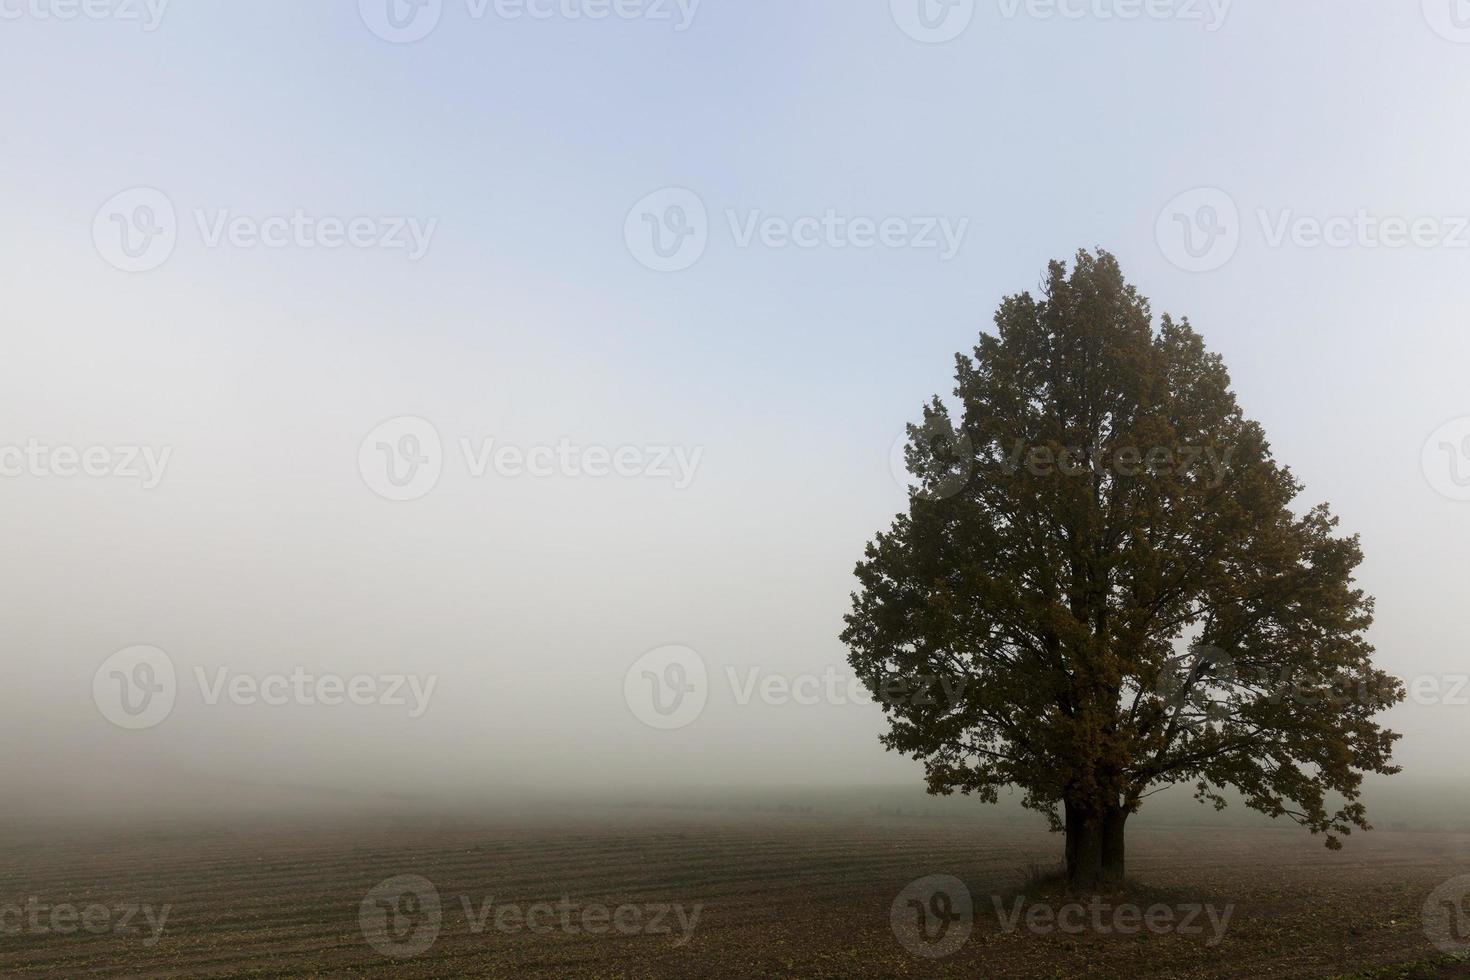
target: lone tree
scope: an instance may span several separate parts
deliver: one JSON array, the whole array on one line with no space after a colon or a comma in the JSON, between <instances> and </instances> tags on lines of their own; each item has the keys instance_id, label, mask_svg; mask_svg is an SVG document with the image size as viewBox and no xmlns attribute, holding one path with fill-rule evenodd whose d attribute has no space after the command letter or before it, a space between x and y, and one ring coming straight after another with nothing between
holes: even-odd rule
<instances>
[{"instance_id":1,"label":"lone tree","mask_svg":"<svg viewBox=\"0 0 1470 980\"><path fill-rule=\"evenodd\" d=\"M967 793L995 803L1001 787L1013 786L1065 836L1066 871L1073 887L1093 888L1124 876L1124 824L1146 796L1179 781L1194 781L1196 798L1222 809L1230 786L1254 809L1295 820L1337 850L1353 826L1370 830L1359 796L1363 772L1389 773L1393 734L1371 719L1403 698L1402 684L1374 667L1366 639L1374 601L1353 584L1361 553L1357 538L1337 536L1326 504L1298 514L1290 506L1303 488L1273 457L1261 427L1241 415L1220 356L1208 352L1187 321L1164 316L1155 331L1147 301L1125 282L1113 255L1082 251L1071 267L1051 262L1043 297L1010 296L996 313L997 335L982 334L972 357L957 355L958 426L937 397L910 428L906 462L914 480L907 511L868 545L843 637L852 666L889 715L885 746L923 761L931 794Z\"/></svg>"}]
</instances>

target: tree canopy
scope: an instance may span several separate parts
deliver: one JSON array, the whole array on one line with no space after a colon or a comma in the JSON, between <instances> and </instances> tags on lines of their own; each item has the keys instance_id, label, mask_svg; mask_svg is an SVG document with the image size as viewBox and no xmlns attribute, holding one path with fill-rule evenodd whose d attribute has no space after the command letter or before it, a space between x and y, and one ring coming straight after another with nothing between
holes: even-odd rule
<instances>
[{"instance_id":1,"label":"tree canopy","mask_svg":"<svg viewBox=\"0 0 1470 980\"><path fill-rule=\"evenodd\" d=\"M1359 796L1364 772L1396 773L1389 762L1394 735L1373 717L1403 698L1402 684L1375 668L1367 638L1374 604L1352 578L1363 557L1357 537L1341 535L1327 505L1293 509L1303 487L1274 457L1261 426L1242 415L1224 365L1185 320L1162 316L1156 329L1148 302L1125 280L1113 255L1082 251L1071 264L1051 262L1040 299L1026 293L1006 298L971 355L956 354L956 419L937 396L910 430L906 461L913 480L908 509L867 546L843 637L853 669L881 699L890 723L882 743L924 763L930 793L971 793L994 803L1001 787L1020 787L1025 803L1067 831L1068 871L1082 883L1122 872L1122 824L1150 793L1175 782L1192 781L1197 797L1223 808L1228 786L1256 810L1296 820L1336 849L1341 835L1369 826ZM936 700L881 697L894 680L937 676L964 678L958 697Z\"/></svg>"}]
</instances>

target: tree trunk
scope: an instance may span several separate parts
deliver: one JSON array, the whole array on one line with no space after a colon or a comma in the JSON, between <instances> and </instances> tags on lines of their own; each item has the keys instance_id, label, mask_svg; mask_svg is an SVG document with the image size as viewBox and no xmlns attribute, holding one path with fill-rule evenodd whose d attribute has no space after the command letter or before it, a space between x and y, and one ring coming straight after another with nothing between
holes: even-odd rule
<instances>
[{"instance_id":1,"label":"tree trunk","mask_svg":"<svg viewBox=\"0 0 1470 980\"><path fill-rule=\"evenodd\" d=\"M1081 822L1077 809L1068 801L1064 804L1065 820L1065 858L1066 872L1069 882L1074 876L1077 860L1077 855L1081 834Z\"/></svg>"},{"instance_id":2,"label":"tree trunk","mask_svg":"<svg viewBox=\"0 0 1470 980\"><path fill-rule=\"evenodd\" d=\"M1125 874L1125 827L1128 813L1123 807L1107 806L1098 812L1070 803L1065 803L1066 869L1069 887L1079 890L1094 890L1106 884L1121 884Z\"/></svg>"},{"instance_id":3,"label":"tree trunk","mask_svg":"<svg viewBox=\"0 0 1470 980\"><path fill-rule=\"evenodd\" d=\"M1093 890L1101 884L1103 876L1103 821L1096 816L1068 802L1066 806L1066 851L1068 884L1074 889Z\"/></svg>"},{"instance_id":4,"label":"tree trunk","mask_svg":"<svg viewBox=\"0 0 1470 980\"><path fill-rule=\"evenodd\" d=\"M1127 809L1115 806L1108 808L1104 815L1102 825L1102 842L1101 869L1103 878L1110 884L1122 884L1125 874L1125 826L1128 815Z\"/></svg>"}]
</instances>

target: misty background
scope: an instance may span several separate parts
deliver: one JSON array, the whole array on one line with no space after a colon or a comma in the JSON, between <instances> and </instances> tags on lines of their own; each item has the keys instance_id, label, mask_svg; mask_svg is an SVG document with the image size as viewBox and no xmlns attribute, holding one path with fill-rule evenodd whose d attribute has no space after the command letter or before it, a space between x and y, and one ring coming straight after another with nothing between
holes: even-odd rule
<instances>
[{"instance_id":1,"label":"misty background","mask_svg":"<svg viewBox=\"0 0 1470 980\"><path fill-rule=\"evenodd\" d=\"M1443 38L1416 4L1237 1L1218 30L1181 20L1032 17L982 2L963 35L933 46L904 35L885 2L704 0L686 31L653 20L475 19L450 1L439 29L413 45L380 40L352 2L169 6L153 32L134 23L18 17L0 24L0 160L1 444L171 447L162 481L25 474L0 478L6 675L0 764L6 809L72 815L335 799L428 801L761 799L922 800L919 764L881 751L882 711L872 704L738 704L725 677L849 674L838 637L862 546L906 505L892 450L927 397L950 392L954 352L970 349L1003 295L1038 287L1046 262L1085 246L1109 248L1156 311L1186 315L1230 368L1240 402L1307 488L1302 505L1327 500L1367 553L1359 583L1377 599L1378 664L1404 680L1470 674L1462 629L1470 505L1439 492L1420 460L1431 433L1470 412L1470 249L1270 246L1256 214L1470 216L1470 136L1452 94L1470 84L1470 46ZM393 250L207 247L195 210L251 215L412 216L438 223L422 259ZM969 219L962 249L946 262L934 250L739 247L726 222L727 210L793 219L825 214ZM657 477L472 477L459 454L460 438L521 446L670 446L703 453L687 488ZM438 679L422 717L395 706L205 704L193 670L260 677L301 667L316 674L411 674ZM1463 800L1470 715L1468 686L1457 703L1403 704L1387 715L1405 772L1367 802L1402 814L1407 799ZM640 722L624 699L624 675L644 652L673 643L698 651L713 681L706 710L688 727L662 732ZM392 503L372 491L358 469L359 445L385 419L429 419L445 441L443 478L420 500ZM158 727L127 732L93 703L93 675L113 652L142 643L165 650L179 670L178 703ZM179 211L177 249L151 272L122 273L93 244L93 221L106 200L135 186L160 189ZM709 209L708 251L685 271L651 272L624 244L629 209L660 188L692 189ZM1241 209L1239 251L1217 270L1184 272L1157 239L1158 216L1178 193L1222 188Z\"/></svg>"}]
</instances>

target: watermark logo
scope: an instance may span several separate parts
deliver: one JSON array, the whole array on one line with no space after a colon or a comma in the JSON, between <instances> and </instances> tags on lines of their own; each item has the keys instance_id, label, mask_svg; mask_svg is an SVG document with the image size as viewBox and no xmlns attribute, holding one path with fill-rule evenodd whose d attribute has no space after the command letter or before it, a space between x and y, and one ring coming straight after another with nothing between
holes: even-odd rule
<instances>
[{"instance_id":1,"label":"watermark logo","mask_svg":"<svg viewBox=\"0 0 1470 980\"><path fill-rule=\"evenodd\" d=\"M145 272L158 268L170 258L177 244L178 226L175 209L170 199L162 191L149 187L136 187L121 192L106 201L98 210L94 218L92 231L94 245L101 257L112 266L124 272Z\"/></svg>"},{"instance_id":2,"label":"watermark logo","mask_svg":"<svg viewBox=\"0 0 1470 980\"><path fill-rule=\"evenodd\" d=\"M1163 254L1175 266L1189 272L1208 272L1221 268L1233 258L1239 248L1242 232L1239 209L1232 197L1220 188L1204 187L1185 192L1168 203L1158 217L1156 225L1156 239Z\"/></svg>"},{"instance_id":3,"label":"watermark logo","mask_svg":"<svg viewBox=\"0 0 1470 980\"><path fill-rule=\"evenodd\" d=\"M903 947L914 955L931 959L938 959L952 955L965 945L972 933L974 924L973 901L968 887L958 878L948 875L932 875L910 882L894 900L890 909L890 923L895 936Z\"/></svg>"},{"instance_id":4,"label":"watermark logo","mask_svg":"<svg viewBox=\"0 0 1470 980\"><path fill-rule=\"evenodd\" d=\"M703 713L709 694L708 670L704 660L696 651L684 646L671 645L654 649L642 655L629 667L624 680L624 697L627 705L637 719L652 728L663 730L680 729L694 722Z\"/></svg>"},{"instance_id":5,"label":"watermark logo","mask_svg":"<svg viewBox=\"0 0 1470 980\"><path fill-rule=\"evenodd\" d=\"M1211 645L1195 645L1166 659L1161 669L1154 690L1168 715L1181 725L1196 729L1204 726L1210 719L1214 702L1210 691L1221 688L1232 688L1241 681L1232 656L1224 649Z\"/></svg>"},{"instance_id":6,"label":"watermark logo","mask_svg":"<svg viewBox=\"0 0 1470 980\"><path fill-rule=\"evenodd\" d=\"M397 959L411 958L426 952L438 938L442 923L441 897L432 882L420 875L401 875L380 882L363 897L359 910L359 923L361 932L368 945L382 955Z\"/></svg>"},{"instance_id":7,"label":"watermark logo","mask_svg":"<svg viewBox=\"0 0 1470 980\"><path fill-rule=\"evenodd\" d=\"M1457 43L1470 43L1470 0L1422 0L1422 7L1425 19L1436 34L1445 39Z\"/></svg>"},{"instance_id":8,"label":"watermark logo","mask_svg":"<svg viewBox=\"0 0 1470 980\"><path fill-rule=\"evenodd\" d=\"M151 728L163 722L172 713L177 693L177 679L173 662L163 650L153 646L139 645L120 650L108 657L97 670L93 679L93 697L98 710L109 722L124 729L139 730Z\"/></svg>"},{"instance_id":9,"label":"watermark logo","mask_svg":"<svg viewBox=\"0 0 1470 980\"><path fill-rule=\"evenodd\" d=\"M439 24L443 11L443 0L359 0L360 15L364 23L373 34L390 43L412 43L427 37Z\"/></svg>"},{"instance_id":10,"label":"watermark logo","mask_svg":"<svg viewBox=\"0 0 1470 980\"><path fill-rule=\"evenodd\" d=\"M437 486L443 471L443 449L439 433L433 424L423 418L404 416L384 422L367 435L360 445L358 454L359 472L364 482L374 493L390 501L403 502L421 499Z\"/></svg>"},{"instance_id":11,"label":"watermark logo","mask_svg":"<svg viewBox=\"0 0 1470 980\"><path fill-rule=\"evenodd\" d=\"M626 217L624 231L625 242L631 254L642 265L656 272L676 272L691 268L704 255L709 239L709 218L704 202L692 191L681 188L666 188L648 195L635 204Z\"/></svg>"},{"instance_id":12,"label":"watermark logo","mask_svg":"<svg viewBox=\"0 0 1470 980\"><path fill-rule=\"evenodd\" d=\"M1459 417L1446 423L1430 435L1423 447L1421 462L1423 472L1429 484L1436 492L1449 499L1459 501L1470 501L1470 417Z\"/></svg>"},{"instance_id":13,"label":"watermark logo","mask_svg":"<svg viewBox=\"0 0 1470 980\"><path fill-rule=\"evenodd\" d=\"M975 0L890 0L890 8L894 21L903 32L913 39L926 44L938 44L954 40L968 29L974 17L976 6Z\"/></svg>"},{"instance_id":14,"label":"watermark logo","mask_svg":"<svg viewBox=\"0 0 1470 980\"><path fill-rule=\"evenodd\" d=\"M1453 955L1470 955L1470 875L1462 875L1444 882L1430 893L1423 906L1422 915L1425 934L1440 951Z\"/></svg>"},{"instance_id":15,"label":"watermark logo","mask_svg":"<svg viewBox=\"0 0 1470 980\"><path fill-rule=\"evenodd\" d=\"M974 447L969 435L962 426L956 427L940 416L928 416L922 424L906 426L906 432L895 440L889 452L890 470L896 483L920 499L934 501L947 499L961 492L968 485L974 469ZM931 455L948 461L948 467L928 482L917 486L908 465L910 447L915 444L929 447Z\"/></svg>"}]
</instances>

